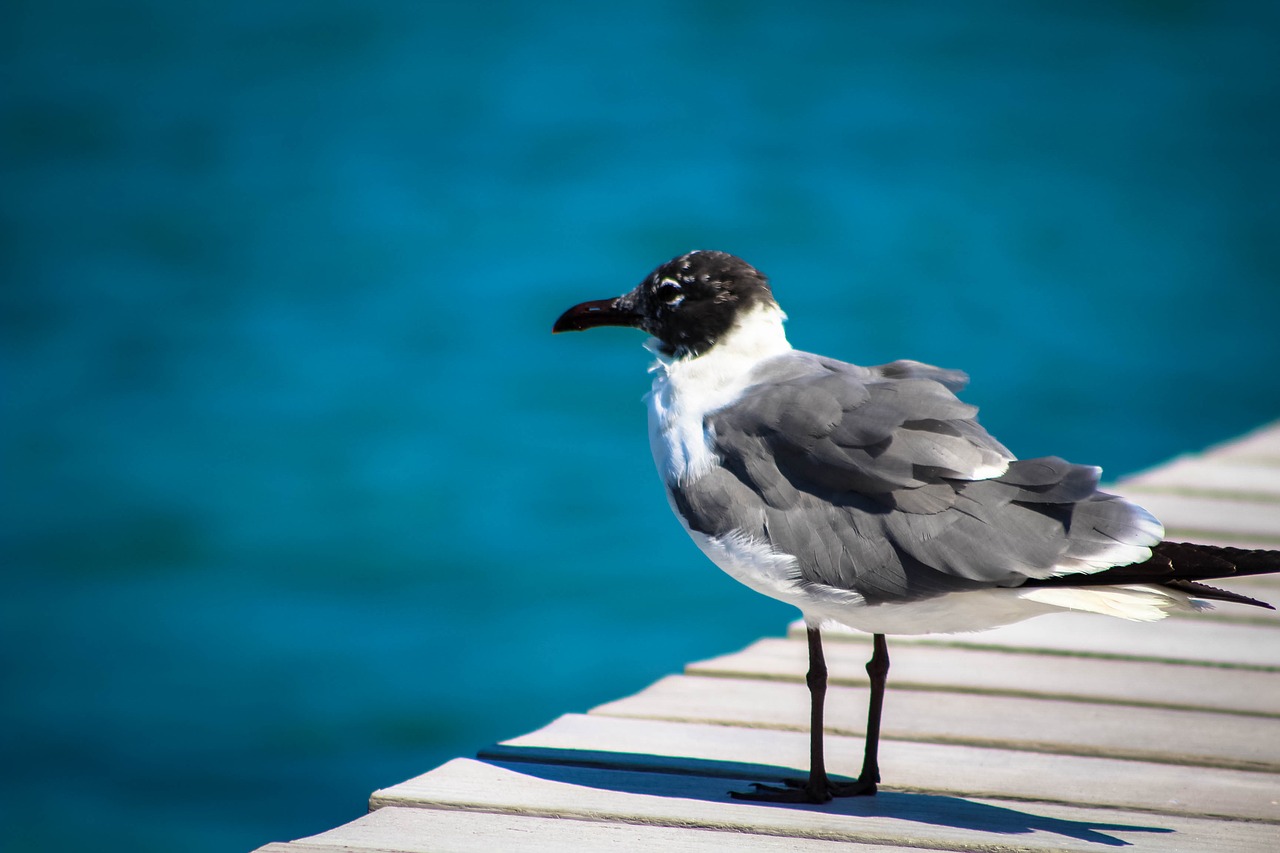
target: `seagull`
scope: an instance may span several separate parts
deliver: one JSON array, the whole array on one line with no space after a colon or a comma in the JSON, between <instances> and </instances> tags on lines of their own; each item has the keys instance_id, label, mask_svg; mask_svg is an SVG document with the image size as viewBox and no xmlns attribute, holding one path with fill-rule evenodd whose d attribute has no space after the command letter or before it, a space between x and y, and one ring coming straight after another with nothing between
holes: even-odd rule
<instances>
[{"instance_id":1,"label":"seagull","mask_svg":"<svg viewBox=\"0 0 1280 853\"><path fill-rule=\"evenodd\" d=\"M905 359L870 368L792 349L783 331L784 316L764 274L734 255L704 249L664 262L626 295L577 304L555 320L554 333L609 326L637 327L651 336L646 345L656 356L648 402L650 446L673 511L694 542L718 567L748 587L799 608L806 624L811 702L809 776L780 786L758 784L733 796L746 800L811 803L875 793L880 780L878 749L882 704L889 666L886 635L979 631L1058 611L1098 613L1136 621L1156 621L1173 612L1207 609L1214 599L1270 608L1265 602L1202 584L1201 580L1280 571L1280 553L1165 541L1162 524L1138 504L1098 490L1101 469L1053 457L1019 460L977 423L977 409L955 396L968 383L965 373ZM863 767L855 781L835 781L826 774L822 737L827 675L820 630L830 622L874 635Z\"/></svg>"}]
</instances>

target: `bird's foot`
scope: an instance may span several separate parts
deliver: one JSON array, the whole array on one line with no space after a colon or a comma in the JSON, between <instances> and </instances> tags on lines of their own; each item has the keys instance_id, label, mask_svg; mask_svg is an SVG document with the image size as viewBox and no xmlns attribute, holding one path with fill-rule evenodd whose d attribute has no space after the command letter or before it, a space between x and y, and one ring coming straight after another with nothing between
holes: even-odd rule
<instances>
[{"instance_id":1,"label":"bird's foot","mask_svg":"<svg viewBox=\"0 0 1280 853\"><path fill-rule=\"evenodd\" d=\"M877 792L878 779L860 779L845 783L828 783L834 797L874 796Z\"/></svg>"},{"instance_id":2,"label":"bird's foot","mask_svg":"<svg viewBox=\"0 0 1280 853\"><path fill-rule=\"evenodd\" d=\"M784 784L780 786L754 783L750 792L731 791L730 795L736 799L759 802L824 804L834 798L860 796L874 796L877 790L877 781L860 779L849 782L833 782L826 778L817 780L811 779L804 780L792 779L784 780Z\"/></svg>"}]
</instances>

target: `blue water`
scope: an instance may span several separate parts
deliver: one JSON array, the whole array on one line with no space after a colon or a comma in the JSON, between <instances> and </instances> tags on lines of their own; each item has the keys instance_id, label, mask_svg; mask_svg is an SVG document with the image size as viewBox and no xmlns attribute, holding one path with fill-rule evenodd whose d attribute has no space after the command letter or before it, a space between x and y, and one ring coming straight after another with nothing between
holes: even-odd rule
<instances>
[{"instance_id":1,"label":"blue water","mask_svg":"<svg viewBox=\"0 0 1280 853\"><path fill-rule=\"evenodd\" d=\"M668 2L631 7L593 3L133 2L7 3L0 22L0 349L3 353L3 491L0 611L0 849L11 850L235 851L319 831L361 815L371 790L636 688L684 664L781 630L792 612L737 586L705 563L669 516L648 456L640 398L648 385L639 334L616 330L551 338L550 323L570 303L622 293L658 262L696 246L737 252L772 276L797 346L869 364L906 356L969 370L985 424L1019 455L1057 453L1122 475L1280 417L1280 7L1266 2L858 3Z\"/></svg>"}]
</instances>

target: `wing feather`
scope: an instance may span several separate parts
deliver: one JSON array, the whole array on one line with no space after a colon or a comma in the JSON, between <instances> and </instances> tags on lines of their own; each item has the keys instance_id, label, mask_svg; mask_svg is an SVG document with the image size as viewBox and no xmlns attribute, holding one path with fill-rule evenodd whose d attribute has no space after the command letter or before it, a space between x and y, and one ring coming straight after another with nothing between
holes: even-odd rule
<instances>
[{"instance_id":1,"label":"wing feather","mask_svg":"<svg viewBox=\"0 0 1280 853\"><path fill-rule=\"evenodd\" d=\"M1069 571L1095 571L1123 560L1145 559L1160 533L1158 523L1134 504L1096 491L1100 470L1053 457L1019 461L976 422L977 409L954 396L967 380L962 373L906 360L870 369L797 352L767 361L739 400L707 416L705 427L724 468L684 487L680 510L693 528L714 536L741 532L796 558L798 581L858 592L870 603L908 599L985 586L1011 586Z\"/></svg>"}]
</instances>

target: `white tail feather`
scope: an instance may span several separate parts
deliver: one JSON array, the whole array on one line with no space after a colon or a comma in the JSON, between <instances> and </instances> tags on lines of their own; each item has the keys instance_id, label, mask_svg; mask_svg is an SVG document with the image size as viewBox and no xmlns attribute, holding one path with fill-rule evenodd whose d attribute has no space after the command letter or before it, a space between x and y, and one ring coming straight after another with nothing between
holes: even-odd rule
<instances>
[{"instance_id":1,"label":"white tail feather","mask_svg":"<svg viewBox=\"0 0 1280 853\"><path fill-rule=\"evenodd\" d=\"M1158 621L1173 612L1188 612L1210 609L1213 605L1176 590L1154 585L1114 585L1110 586L1063 588L1035 588L1020 590L1020 597L1040 603L1071 610L1090 612L1136 621Z\"/></svg>"}]
</instances>

